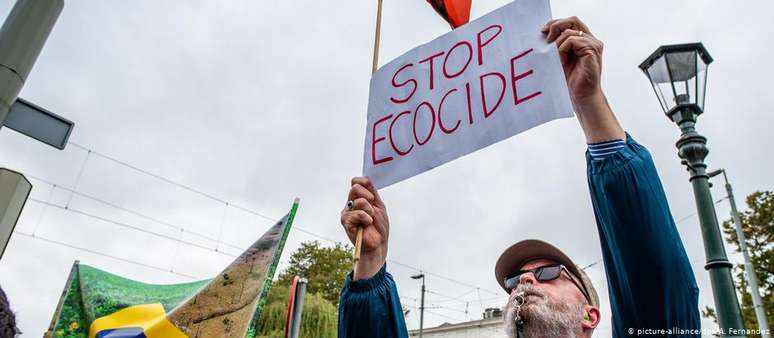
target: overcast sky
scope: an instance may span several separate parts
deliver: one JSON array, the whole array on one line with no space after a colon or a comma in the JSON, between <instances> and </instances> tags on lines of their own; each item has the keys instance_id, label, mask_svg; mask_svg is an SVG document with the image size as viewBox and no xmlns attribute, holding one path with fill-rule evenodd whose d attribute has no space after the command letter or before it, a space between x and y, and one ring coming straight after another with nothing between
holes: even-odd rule
<instances>
[{"instance_id":1,"label":"overcast sky","mask_svg":"<svg viewBox=\"0 0 774 338\"><path fill-rule=\"evenodd\" d=\"M77 123L70 141L97 152L90 154L72 144L62 152L6 129L0 130L0 164L153 218L239 246L247 246L269 228L270 221L139 172L98 155L107 155L223 200L277 218L285 213L296 195L302 199L296 225L334 241L347 241L338 220L351 178L361 172L376 1L263 1L69 0L21 95ZM427 277L428 307L443 307L426 314L425 327L480 317L483 308L503 305L506 297L494 280L493 265L502 250L519 239L538 238L553 242L583 266L601 259L601 254L585 176L584 139L576 119L563 119L539 127L381 191L392 220L389 258L436 274ZM676 220L696 212L687 174L676 155L677 128L664 117L646 78L636 66L661 44L702 41L716 60L710 67L706 112L699 120L698 131L709 138L709 168L727 167L741 206L744 196L756 190L774 189L771 131L774 120L769 82L774 74L768 60L774 53L770 1L675 1L555 0L551 6L555 17L578 15L605 44L603 87L623 126L652 152ZM38 337L47 329L73 260L147 283L186 282L190 278L53 244L42 239L15 234L0 264L0 282L9 296L25 336ZM30 200L15 230L199 278L212 277L232 260L229 256L163 239ZM386 0L384 6L382 64L448 31L448 27L423 0ZM171 236L180 236L180 231L32 179L32 198ZM697 217L691 217L678 224L701 290L700 305L711 305L712 299ZM420 284L408 277L417 272L397 264L388 264L406 305L418 306ZM588 270L601 296L603 317L597 336L610 337L610 310L602 264ZM473 0L473 19L509 2L505 0ZM283 260L302 242L317 239L305 232L292 231ZM231 247L183 234L185 240L237 255ZM418 311L413 309L406 321L410 328L418 327ZM726 219L729 209L725 201L717 206L719 217ZM12 0L0 3L2 18L10 11ZM713 190L715 200L726 195L718 183ZM475 289L437 276L441 275L482 289Z\"/></svg>"}]
</instances>

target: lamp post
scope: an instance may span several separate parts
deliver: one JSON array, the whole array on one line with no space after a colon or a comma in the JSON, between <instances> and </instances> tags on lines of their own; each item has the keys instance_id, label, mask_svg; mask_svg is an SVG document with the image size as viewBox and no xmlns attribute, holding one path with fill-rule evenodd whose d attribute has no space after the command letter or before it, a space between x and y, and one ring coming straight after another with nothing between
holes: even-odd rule
<instances>
[{"instance_id":1,"label":"lamp post","mask_svg":"<svg viewBox=\"0 0 774 338\"><path fill-rule=\"evenodd\" d=\"M421 295L420 314L420 315L419 338L422 338L423 334L423 322L424 306L425 284L425 275L422 273L419 274L411 276L411 278L416 280L418 279L422 279Z\"/></svg>"},{"instance_id":2,"label":"lamp post","mask_svg":"<svg viewBox=\"0 0 774 338\"><path fill-rule=\"evenodd\" d=\"M0 132L4 126L63 150L73 128L73 123L31 103L18 97L18 96L34 65L64 6L64 0L17 0L0 29ZM0 260L9 241L32 186L22 173L0 167Z\"/></svg>"},{"instance_id":3,"label":"lamp post","mask_svg":"<svg viewBox=\"0 0 774 338\"><path fill-rule=\"evenodd\" d=\"M758 279L753 265L751 261L747 247L745 235L742 228L740 214L737 209L732 187L728 180L725 169L718 169L707 174L710 178L714 177L722 173L725 181L725 186L731 209L731 215L735 225L735 228L739 243L739 247L744 257L744 267L746 276L750 290L753 305L760 332L762 338L771 338L765 311L759 291Z\"/></svg>"},{"instance_id":4,"label":"lamp post","mask_svg":"<svg viewBox=\"0 0 774 338\"><path fill-rule=\"evenodd\" d=\"M709 186L709 177L706 171L707 166L704 161L709 151L706 145L707 139L696 131L695 126L698 116L703 113L706 87L707 67L713 60L701 43L683 44L661 46L638 67L648 76L664 112L668 118L678 125L682 133L676 144L679 156L689 172L698 211L706 258L705 269L709 271L718 322L724 336L729 336L734 330L743 330L744 326L731 272L732 265L727 258Z\"/></svg>"}]
</instances>

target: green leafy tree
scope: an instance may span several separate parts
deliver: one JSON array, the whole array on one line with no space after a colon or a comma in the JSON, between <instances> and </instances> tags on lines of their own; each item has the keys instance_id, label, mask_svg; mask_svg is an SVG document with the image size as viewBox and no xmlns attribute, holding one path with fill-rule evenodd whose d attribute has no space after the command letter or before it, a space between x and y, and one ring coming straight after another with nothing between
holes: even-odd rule
<instances>
[{"instance_id":1,"label":"green leafy tree","mask_svg":"<svg viewBox=\"0 0 774 338\"><path fill-rule=\"evenodd\" d=\"M351 247L339 243L332 247L324 247L317 241L302 243L300 248L292 254L290 258L289 267L280 274L278 284L289 285L295 275L308 279L307 292L321 295L325 299L329 301L332 305L337 306L339 294L344 281L352 266L353 255Z\"/></svg>"},{"instance_id":2,"label":"green leafy tree","mask_svg":"<svg viewBox=\"0 0 774 338\"><path fill-rule=\"evenodd\" d=\"M300 337L309 338L334 338L337 334L337 314L335 306L318 294L311 293L307 293L304 298L303 308L300 331ZM271 290L266 305L263 309L261 316L257 324L257 331L248 333L248 337L263 338L284 338L289 292L289 287L286 285L274 285Z\"/></svg>"},{"instance_id":3,"label":"green leafy tree","mask_svg":"<svg viewBox=\"0 0 774 338\"><path fill-rule=\"evenodd\" d=\"M289 265L279 276L277 281L273 285L255 330L251 329L247 336L251 338L284 338L290 284L295 276L307 278L308 282L303 307L300 336L307 338L334 338L337 333L337 312L338 296L345 277L351 268L352 256L352 251L350 247L340 244L330 247L325 247L316 241L302 243L300 248L291 255Z\"/></svg>"},{"instance_id":4,"label":"green leafy tree","mask_svg":"<svg viewBox=\"0 0 774 338\"><path fill-rule=\"evenodd\" d=\"M758 291L761 296L767 319L770 325L774 324L774 192L770 191L754 192L746 198L748 210L740 214L742 229L745 236L748 252L756 273L760 288ZM741 309L746 328L755 330L759 327L752 302L752 298L742 264L738 264L734 269L735 282L738 293L741 297ZM722 227L726 240L732 244L737 252L741 252L739 238L732 218L723 222ZM703 315L717 320L714 309L708 307L703 310ZM749 337L761 337L754 334Z\"/></svg>"}]
</instances>

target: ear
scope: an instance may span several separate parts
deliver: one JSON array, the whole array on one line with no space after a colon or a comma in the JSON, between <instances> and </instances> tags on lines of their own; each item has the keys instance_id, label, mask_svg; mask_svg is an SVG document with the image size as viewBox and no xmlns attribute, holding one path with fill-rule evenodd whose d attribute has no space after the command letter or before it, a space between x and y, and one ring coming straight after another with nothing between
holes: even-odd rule
<instances>
[{"instance_id":1,"label":"ear","mask_svg":"<svg viewBox=\"0 0 774 338\"><path fill-rule=\"evenodd\" d=\"M597 308L587 304L583 308L584 314L583 312L581 324L584 331L587 330L592 330L597 327L601 319L600 312Z\"/></svg>"}]
</instances>

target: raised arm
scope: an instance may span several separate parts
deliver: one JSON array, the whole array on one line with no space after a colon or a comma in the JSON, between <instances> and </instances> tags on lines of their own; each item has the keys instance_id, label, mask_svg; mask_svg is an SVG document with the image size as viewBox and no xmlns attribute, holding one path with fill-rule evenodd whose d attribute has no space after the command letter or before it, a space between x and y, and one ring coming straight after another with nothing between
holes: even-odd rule
<instances>
[{"instance_id":1,"label":"raised arm","mask_svg":"<svg viewBox=\"0 0 774 338\"><path fill-rule=\"evenodd\" d=\"M698 290L691 267L668 206L664 191L651 157L647 150L625 134L607 102L601 88L602 44L577 17L549 21L544 30L548 42L557 41L574 107L589 146L587 154L588 180L607 274L612 313L614 336L626 336L631 329L699 329Z\"/></svg>"},{"instance_id":2,"label":"raised arm","mask_svg":"<svg viewBox=\"0 0 774 338\"><path fill-rule=\"evenodd\" d=\"M341 223L350 239L354 244L358 229L363 228L361 256L352 273L348 275L340 296L339 307L338 336L342 338L377 337L408 337L402 309L394 280L390 274L386 272L386 260L389 232L389 221L385 205L375 188L367 178L357 177L352 179L347 202L341 213Z\"/></svg>"}]
</instances>

